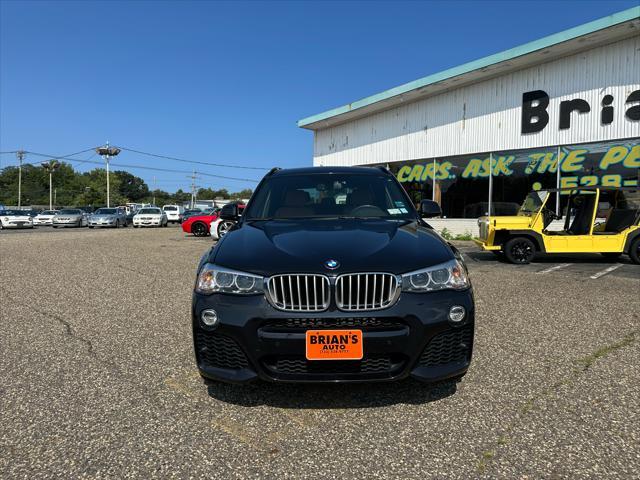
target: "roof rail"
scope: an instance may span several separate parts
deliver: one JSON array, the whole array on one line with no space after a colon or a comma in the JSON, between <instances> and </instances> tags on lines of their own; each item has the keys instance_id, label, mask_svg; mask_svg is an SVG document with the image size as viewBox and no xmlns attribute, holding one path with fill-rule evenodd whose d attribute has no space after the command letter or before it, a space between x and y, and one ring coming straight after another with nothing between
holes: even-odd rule
<instances>
[{"instance_id":1,"label":"roof rail","mask_svg":"<svg viewBox=\"0 0 640 480\"><path fill-rule=\"evenodd\" d=\"M270 176L281 169L280 167L274 167L264 176Z\"/></svg>"}]
</instances>

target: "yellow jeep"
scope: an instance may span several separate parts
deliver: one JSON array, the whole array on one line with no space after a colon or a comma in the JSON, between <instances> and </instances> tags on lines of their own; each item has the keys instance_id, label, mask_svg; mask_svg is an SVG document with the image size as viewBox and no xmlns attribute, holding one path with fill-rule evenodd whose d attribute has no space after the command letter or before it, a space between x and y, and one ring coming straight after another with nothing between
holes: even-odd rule
<instances>
[{"instance_id":1,"label":"yellow jeep","mask_svg":"<svg viewBox=\"0 0 640 480\"><path fill-rule=\"evenodd\" d=\"M640 191L635 187L582 187L573 190L561 189L536 190L528 195L516 216L489 216L479 218L479 239L475 240L483 249L506 257L509 262L517 264L528 264L538 252L547 253L599 253L613 259L627 253L634 263L640 264ZM555 202L560 198L566 205L563 224L555 221L563 219L555 215Z\"/></svg>"}]
</instances>

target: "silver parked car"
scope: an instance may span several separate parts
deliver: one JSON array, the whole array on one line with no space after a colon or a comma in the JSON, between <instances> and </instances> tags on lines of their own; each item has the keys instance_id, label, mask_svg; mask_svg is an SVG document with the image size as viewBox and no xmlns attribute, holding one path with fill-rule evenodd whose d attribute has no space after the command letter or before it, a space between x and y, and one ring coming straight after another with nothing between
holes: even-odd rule
<instances>
[{"instance_id":1,"label":"silver parked car","mask_svg":"<svg viewBox=\"0 0 640 480\"><path fill-rule=\"evenodd\" d=\"M98 208L95 212L88 216L88 224L89 228L98 227L109 227L118 228L127 226L127 221L126 210L119 208Z\"/></svg>"},{"instance_id":2,"label":"silver parked car","mask_svg":"<svg viewBox=\"0 0 640 480\"><path fill-rule=\"evenodd\" d=\"M80 209L62 209L55 215L52 220L52 224L53 228L74 226L77 227L83 227L88 225L87 213Z\"/></svg>"}]
</instances>

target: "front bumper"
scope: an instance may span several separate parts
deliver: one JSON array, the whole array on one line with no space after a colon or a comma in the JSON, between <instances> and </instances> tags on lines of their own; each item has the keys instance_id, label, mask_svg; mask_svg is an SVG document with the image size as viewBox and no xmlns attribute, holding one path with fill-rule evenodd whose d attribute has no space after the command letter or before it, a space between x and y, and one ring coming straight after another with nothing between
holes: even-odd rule
<instances>
[{"instance_id":1,"label":"front bumper","mask_svg":"<svg viewBox=\"0 0 640 480\"><path fill-rule=\"evenodd\" d=\"M114 227L116 226L116 222L115 220L113 221L104 222L102 221L90 221L88 222L88 226L95 227Z\"/></svg>"},{"instance_id":2,"label":"front bumper","mask_svg":"<svg viewBox=\"0 0 640 480\"><path fill-rule=\"evenodd\" d=\"M33 228L35 223L31 222L3 222L2 227L5 228L13 229L28 228Z\"/></svg>"},{"instance_id":3,"label":"front bumper","mask_svg":"<svg viewBox=\"0 0 640 480\"><path fill-rule=\"evenodd\" d=\"M75 219L77 220L59 221L54 221L52 222L52 226L61 227L74 227L79 225L80 223L80 226L82 222L83 221Z\"/></svg>"},{"instance_id":4,"label":"front bumper","mask_svg":"<svg viewBox=\"0 0 640 480\"><path fill-rule=\"evenodd\" d=\"M464 291L446 291L421 294L403 293L395 305L384 310L364 312L344 312L333 308L323 313L282 312L274 309L262 296L240 296L217 294L208 296L193 294L192 319L196 362L202 376L215 380L238 383L259 379L276 382L351 382L399 380L410 376L425 382L436 382L464 375L470 365L474 330L474 305L472 289ZM305 330L324 329L359 329L363 331L364 358L358 361L346 360L307 361L305 354ZM216 309L221 321L213 331L200 322L200 314L203 309ZM466 318L459 326L448 322L448 312L452 305L463 305L467 312Z\"/></svg>"},{"instance_id":5,"label":"front bumper","mask_svg":"<svg viewBox=\"0 0 640 480\"><path fill-rule=\"evenodd\" d=\"M485 242L485 241L478 239L473 239L474 242L484 250L487 251L500 251L502 247L501 245L490 245Z\"/></svg>"},{"instance_id":6,"label":"front bumper","mask_svg":"<svg viewBox=\"0 0 640 480\"><path fill-rule=\"evenodd\" d=\"M134 219L133 225L136 226L140 227L149 226L159 226L161 225L161 221L151 220L153 221L135 221Z\"/></svg>"}]
</instances>

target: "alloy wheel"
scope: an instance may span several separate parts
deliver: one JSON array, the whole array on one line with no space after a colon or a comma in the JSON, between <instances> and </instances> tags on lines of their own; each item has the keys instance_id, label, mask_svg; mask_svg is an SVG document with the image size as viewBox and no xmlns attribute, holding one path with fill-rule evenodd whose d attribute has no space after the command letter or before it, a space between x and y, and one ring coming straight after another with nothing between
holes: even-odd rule
<instances>
[{"instance_id":1,"label":"alloy wheel","mask_svg":"<svg viewBox=\"0 0 640 480\"><path fill-rule=\"evenodd\" d=\"M529 242L521 241L513 244L511 249L512 257L519 263L527 263L533 256L534 252Z\"/></svg>"},{"instance_id":2,"label":"alloy wheel","mask_svg":"<svg viewBox=\"0 0 640 480\"><path fill-rule=\"evenodd\" d=\"M192 226L192 233L196 236L205 236L206 234L206 228L204 224L202 223L197 223Z\"/></svg>"},{"instance_id":3,"label":"alloy wheel","mask_svg":"<svg viewBox=\"0 0 640 480\"><path fill-rule=\"evenodd\" d=\"M224 221L219 224L218 229L218 236L221 238L229 231L234 224L233 222L228 221Z\"/></svg>"}]
</instances>

